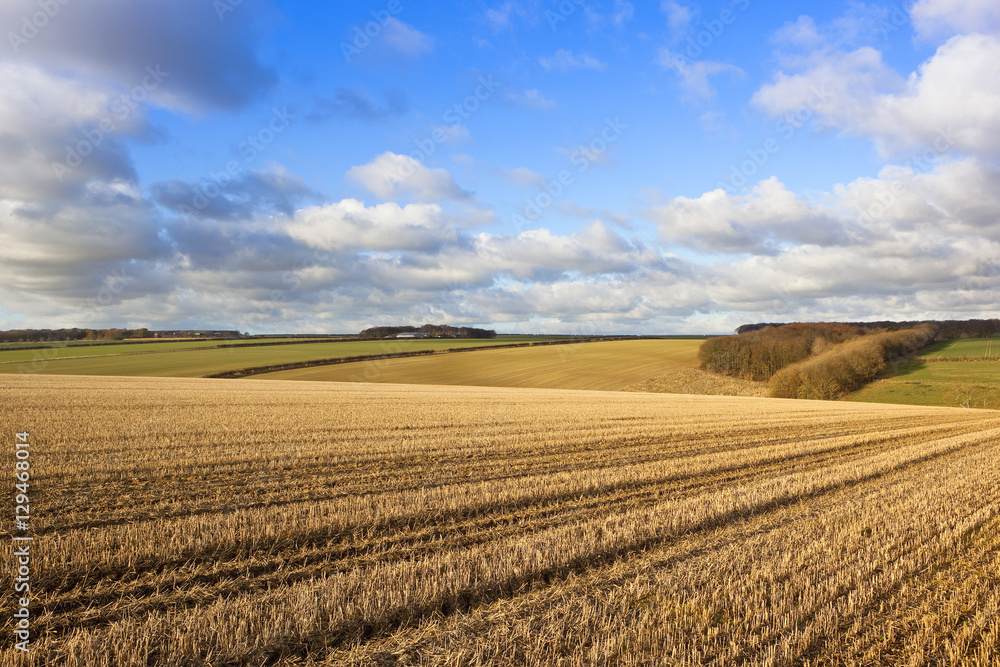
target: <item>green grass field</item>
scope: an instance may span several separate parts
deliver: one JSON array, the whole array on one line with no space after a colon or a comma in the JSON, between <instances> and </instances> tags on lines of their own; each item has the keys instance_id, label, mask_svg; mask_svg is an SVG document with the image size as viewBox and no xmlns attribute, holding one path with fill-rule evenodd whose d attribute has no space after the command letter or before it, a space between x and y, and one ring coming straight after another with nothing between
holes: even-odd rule
<instances>
[{"instance_id":1,"label":"green grass field","mask_svg":"<svg viewBox=\"0 0 1000 667\"><path fill-rule=\"evenodd\" d=\"M931 346L919 356L929 358L951 358L960 357L983 358L993 358L1000 357L1000 338L988 338L984 339L966 339L941 341Z\"/></svg>"},{"instance_id":2,"label":"green grass field","mask_svg":"<svg viewBox=\"0 0 1000 667\"><path fill-rule=\"evenodd\" d=\"M548 340L552 337L499 336L495 339L449 339L321 342L240 348L206 348L206 343L219 344L211 341L194 342L183 348L183 343L158 343L90 348L56 348L44 350L0 350L0 373L197 377L250 367L361 355L471 347Z\"/></svg>"},{"instance_id":3,"label":"green grass field","mask_svg":"<svg viewBox=\"0 0 1000 667\"><path fill-rule=\"evenodd\" d=\"M369 361L339 365L289 370L254 376L260 379L397 383L610 390L617 390L641 381L667 375L680 369L695 369L698 365L697 352L702 340L657 340L614 341L475 352L450 355Z\"/></svg>"},{"instance_id":4,"label":"green grass field","mask_svg":"<svg viewBox=\"0 0 1000 667\"><path fill-rule=\"evenodd\" d=\"M844 398L850 401L998 409L1000 405L1000 339L963 339L938 342L930 347L918 358L897 365L883 377ZM949 359L945 362L934 359ZM955 362L950 359L964 359Z\"/></svg>"}]
</instances>

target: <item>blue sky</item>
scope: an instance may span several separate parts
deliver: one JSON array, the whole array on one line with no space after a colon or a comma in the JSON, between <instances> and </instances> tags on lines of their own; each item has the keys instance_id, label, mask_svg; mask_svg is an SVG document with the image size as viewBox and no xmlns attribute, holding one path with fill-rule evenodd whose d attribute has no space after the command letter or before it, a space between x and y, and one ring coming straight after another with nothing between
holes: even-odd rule
<instances>
[{"instance_id":1,"label":"blue sky","mask_svg":"<svg viewBox=\"0 0 1000 667\"><path fill-rule=\"evenodd\" d=\"M421 3L405 0L353 3L253 1L16 0L0 8L6 43L0 46L0 221L0 328L77 326L220 327L256 332L346 332L377 324L447 322L514 332L649 333L723 332L753 321L961 318L994 316L1000 268L1000 7L984 0L918 0L911 4L845 2L811 3L543 0Z\"/></svg>"}]
</instances>

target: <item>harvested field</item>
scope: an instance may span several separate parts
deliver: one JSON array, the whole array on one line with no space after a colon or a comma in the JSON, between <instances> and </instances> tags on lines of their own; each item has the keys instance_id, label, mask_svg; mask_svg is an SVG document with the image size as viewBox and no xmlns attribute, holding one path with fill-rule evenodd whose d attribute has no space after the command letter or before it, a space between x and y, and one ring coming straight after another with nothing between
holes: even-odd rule
<instances>
[{"instance_id":1,"label":"harvested field","mask_svg":"<svg viewBox=\"0 0 1000 667\"><path fill-rule=\"evenodd\" d=\"M672 375L676 372L697 369L697 352L702 340L673 339L609 341L553 346L478 351L470 354L367 361L336 366L325 366L268 373L256 376L263 379L430 384L604 390L618 390L643 380Z\"/></svg>"},{"instance_id":2,"label":"harvested field","mask_svg":"<svg viewBox=\"0 0 1000 667\"><path fill-rule=\"evenodd\" d=\"M1000 416L992 412L828 402L531 389L187 379L0 375L0 415L9 432L30 431L33 550L32 649L27 658L7 645L0 656L3 665L559 665L736 664L773 665L992 664L1000 633ZM11 617L14 572L7 566L0 577L3 615ZM13 470L12 446L3 463Z\"/></svg>"},{"instance_id":3,"label":"harvested field","mask_svg":"<svg viewBox=\"0 0 1000 667\"><path fill-rule=\"evenodd\" d=\"M137 376L200 377L252 367L279 364L293 364L363 355L380 355L480 347L552 340L552 337L512 337L492 339L365 340L344 340L332 339L322 342L305 341L294 344L254 344L224 341L185 343L155 343L151 344L52 348L41 350L0 350L0 373Z\"/></svg>"},{"instance_id":4,"label":"harvested field","mask_svg":"<svg viewBox=\"0 0 1000 667\"><path fill-rule=\"evenodd\" d=\"M677 368L668 374L628 385L621 389L625 391L662 393L768 397L769 387L766 382L759 382L726 376L694 368Z\"/></svg>"}]
</instances>

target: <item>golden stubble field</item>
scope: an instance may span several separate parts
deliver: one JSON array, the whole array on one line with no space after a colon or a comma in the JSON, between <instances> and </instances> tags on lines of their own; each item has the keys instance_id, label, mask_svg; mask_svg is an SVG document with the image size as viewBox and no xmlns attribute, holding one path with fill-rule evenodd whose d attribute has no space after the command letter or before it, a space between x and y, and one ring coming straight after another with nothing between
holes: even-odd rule
<instances>
[{"instance_id":1,"label":"golden stubble field","mask_svg":"<svg viewBox=\"0 0 1000 667\"><path fill-rule=\"evenodd\" d=\"M6 636L0 659L3 665L693 665L994 665L1000 629L1000 414L984 411L765 399L475 387L181 379L0 375L0 414L9 440L17 430L31 432L33 558L32 648L26 659ZM12 565L0 575L0 613L9 620L14 606ZM13 443L0 459L13 472Z\"/></svg>"}]
</instances>

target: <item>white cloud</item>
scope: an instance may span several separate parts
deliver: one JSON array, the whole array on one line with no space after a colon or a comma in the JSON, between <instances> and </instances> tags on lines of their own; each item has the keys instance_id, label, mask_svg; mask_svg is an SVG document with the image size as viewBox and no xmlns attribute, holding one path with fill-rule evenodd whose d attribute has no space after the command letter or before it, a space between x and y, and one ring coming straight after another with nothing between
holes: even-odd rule
<instances>
[{"instance_id":1,"label":"white cloud","mask_svg":"<svg viewBox=\"0 0 1000 667\"><path fill-rule=\"evenodd\" d=\"M620 27L633 19L634 15L634 8L633 4L624 0L615 0L614 13L613 20L614 24Z\"/></svg>"},{"instance_id":2,"label":"white cloud","mask_svg":"<svg viewBox=\"0 0 1000 667\"><path fill-rule=\"evenodd\" d=\"M795 22L787 22L772 35L771 41L782 46L790 46L800 48L815 48L824 42L825 38L821 36L813 18L806 15L800 15Z\"/></svg>"},{"instance_id":3,"label":"white cloud","mask_svg":"<svg viewBox=\"0 0 1000 667\"><path fill-rule=\"evenodd\" d=\"M785 71L759 90L753 102L769 114L781 115L809 105L821 125L872 138L888 150L933 148L940 129L958 151L979 156L884 168L875 178L858 178L808 200L790 191L776 178L764 180L744 194L716 191L668 200L649 213L661 232L659 246L630 237L629 220L564 200L558 210L583 217L588 224L562 232L539 228L516 234L487 233L495 212L479 207L447 171L389 151L348 171L348 177L386 201L367 205L355 198L301 209L292 194L308 192L302 179L280 168L248 172L216 205L251 187L274 209L275 193L286 194L273 216L254 206L236 207L217 220L164 220L135 172L125 141L152 135L142 104L126 115L61 183L50 166L106 117L138 56L160 53L161 44L99 44L74 23L52 27L31 44L44 58L0 61L0 276L3 307L28 317L32 326L163 322L165 326L233 325L254 320L265 307L277 330L359 330L374 311L396 321L533 322L562 331L596 322L610 330L680 330L688 317L703 331L717 322L802 318L973 316L995 311L1000 291L1000 193L1000 85L995 74L1000 48L995 34L954 36L910 76L897 75L874 49L830 45L829 30L802 18L779 34L780 39L809 53L779 60ZM242 64L225 61L243 82L215 92L213 77L180 81L192 67L175 69L176 101L154 100L171 108L240 108L268 85L268 72L242 51ZM990 28L987 4L919 0L913 18L924 35L935 20L957 32ZM688 63L665 51L661 64L677 74L686 93L699 100L712 97L713 76L740 74L739 67L713 62ZM433 48L431 38L400 22L383 34L385 47L413 57ZM585 54L562 49L543 62L552 69L599 66ZM556 105L534 89L515 92L507 101L539 111ZM545 181L539 173L520 167L490 173L533 188ZM495 10L496 26L509 25L521 6L509 1ZM88 78L70 78L62 68L75 48ZM466 139L466 126L432 128L445 142ZM691 26L691 7L669 2L677 26ZM84 308L105 289L115 297L101 312ZM712 112L700 116L705 127L723 128L723 117ZM614 3L623 23L633 17L630 3ZM858 32L856 21L838 28L845 41ZM453 156L461 164L486 169L468 157ZM668 252L671 247L685 247L684 261Z\"/></svg>"},{"instance_id":4,"label":"white cloud","mask_svg":"<svg viewBox=\"0 0 1000 667\"><path fill-rule=\"evenodd\" d=\"M595 221L578 231L567 235L557 235L546 229L527 230L516 235L476 234L471 247L451 253L449 261L458 265L478 266L488 270L491 275L508 275L518 280L540 280L546 282L563 279L566 275L593 276L634 273L644 266L658 266L661 261L660 253L652 248L634 245L628 241L603 222Z\"/></svg>"},{"instance_id":5,"label":"white cloud","mask_svg":"<svg viewBox=\"0 0 1000 667\"><path fill-rule=\"evenodd\" d=\"M823 211L799 199L774 177L759 183L750 193L743 195L730 194L721 189L714 190L694 199L678 197L650 213L650 217L659 223L661 236L665 241L680 243L698 250L731 253L778 254L785 243L831 245L847 241L839 223Z\"/></svg>"},{"instance_id":6,"label":"white cloud","mask_svg":"<svg viewBox=\"0 0 1000 667\"><path fill-rule=\"evenodd\" d=\"M90 86L76 80L55 75L30 66L0 63L0 89L5 91L0 102L0 195L24 199L44 199L53 204L78 192L77 188L93 179L134 181L136 177L131 160L122 143L122 138L142 136L148 129L145 112L141 105L133 109L116 99L112 89Z\"/></svg>"},{"instance_id":7,"label":"white cloud","mask_svg":"<svg viewBox=\"0 0 1000 667\"><path fill-rule=\"evenodd\" d=\"M291 237L312 247L327 250L358 249L365 251L415 250L432 251L457 240L457 231L437 204L411 204L404 206L391 202L369 207L359 200L347 199L328 205L307 208L299 211L285 223L285 228Z\"/></svg>"},{"instance_id":8,"label":"white cloud","mask_svg":"<svg viewBox=\"0 0 1000 667\"><path fill-rule=\"evenodd\" d=\"M539 62L544 69L549 71L554 70L565 72L575 69L580 69L601 70L605 69L606 65L589 54L582 53L578 55L567 49L558 49L553 56L540 58Z\"/></svg>"},{"instance_id":9,"label":"white cloud","mask_svg":"<svg viewBox=\"0 0 1000 667\"><path fill-rule=\"evenodd\" d=\"M157 244L155 224L140 224L139 209L106 207L100 215L122 215L93 235L94 218L67 213L38 236L34 221L4 225L4 265L16 255L49 261L51 269L6 275L4 306L37 318L32 325L43 326L74 300L96 294L123 257L140 258L125 269L135 277L118 302L87 321L205 323L225 314L219 325L262 330L344 331L363 328L374 309L388 321L522 324L522 330L722 331L748 321L869 318L978 317L994 310L1000 282L1000 169L987 161L968 159L921 174L900 166L886 167L876 178L858 179L807 202L772 177L741 196L717 190L696 197L671 199L650 214L661 227L664 247L679 245L725 255L697 255L687 260L626 236L605 222L590 223L568 234L540 228L516 234L470 233L466 215L429 203L368 205L352 199L306 208L266 224L196 225L171 233L180 255L172 255ZM126 184L107 188L106 195L136 195ZM14 210L8 202L0 217ZM83 274L86 288L75 286Z\"/></svg>"},{"instance_id":10,"label":"white cloud","mask_svg":"<svg viewBox=\"0 0 1000 667\"><path fill-rule=\"evenodd\" d=\"M972 158L941 165L933 171L920 173L909 167L891 165L884 168L876 178L860 178L833 191L846 214L856 216L854 220L873 236L886 240L897 238L901 232L910 233L921 229L954 238L979 238L1000 241L1000 170L983 160Z\"/></svg>"},{"instance_id":11,"label":"white cloud","mask_svg":"<svg viewBox=\"0 0 1000 667\"><path fill-rule=\"evenodd\" d=\"M808 203L790 193L775 179L761 182L749 195L736 196L717 190L693 199L678 198L655 210L650 217L659 222L666 242L730 254L716 263L704 261L697 266L706 287L702 293L720 311L744 312L744 319L792 321L796 319L911 318L984 317L993 311L1000 291L1000 169L986 161L968 158L923 174L900 166L888 166L875 178L857 179L820 198L821 204ZM731 253L751 253L734 261Z\"/></svg>"},{"instance_id":12,"label":"white cloud","mask_svg":"<svg viewBox=\"0 0 1000 667\"><path fill-rule=\"evenodd\" d=\"M466 199L471 195L467 192L461 189L446 170L439 168L428 168L415 158L386 151L367 164L353 167L347 173L348 178L360 184L373 194L383 199L392 199L404 196L412 196L418 200L431 202Z\"/></svg>"},{"instance_id":13,"label":"white cloud","mask_svg":"<svg viewBox=\"0 0 1000 667\"><path fill-rule=\"evenodd\" d=\"M994 0L918 0L910 8L910 15L918 35L925 39L947 37L957 34L969 34L973 33L994 34L1000 33L1000 5Z\"/></svg>"},{"instance_id":14,"label":"white cloud","mask_svg":"<svg viewBox=\"0 0 1000 667\"><path fill-rule=\"evenodd\" d=\"M772 115L780 116L808 106L820 115L822 121L831 126L838 126L851 117L864 118L869 115L872 102L880 95L888 91L902 91L905 82L883 62L880 52L870 47L864 47L848 53L819 51L815 53L803 72L791 75L779 72L771 83L766 84L756 91L752 99L754 105ZM867 110L858 109L859 104L867 104Z\"/></svg>"},{"instance_id":15,"label":"white cloud","mask_svg":"<svg viewBox=\"0 0 1000 667\"><path fill-rule=\"evenodd\" d=\"M0 4L0 24L21 31L23 21L49 6L57 11L30 41L16 49L0 49L0 59L19 63L30 62L54 72L75 74L125 92L151 82L147 68L159 73L155 82L143 95L155 106L198 113L211 109L239 110L260 99L279 82L277 74L259 60L259 30L255 28L249 0L221 20L216 8L223 3L157 1L136 3L113 0L90 0L85 3L58 2L44 6L33 0L6 0ZM5 30L4 43L14 32Z\"/></svg>"},{"instance_id":16,"label":"white cloud","mask_svg":"<svg viewBox=\"0 0 1000 667\"><path fill-rule=\"evenodd\" d=\"M673 35L678 35L684 32L689 26L694 17L695 10L674 0L663 0L661 3L661 10L666 14L668 25Z\"/></svg>"},{"instance_id":17,"label":"white cloud","mask_svg":"<svg viewBox=\"0 0 1000 667\"><path fill-rule=\"evenodd\" d=\"M496 8L490 8L485 11L485 15L488 22L494 30L500 30L510 28L512 24L511 19L512 15L524 16L524 11L516 1L508 0Z\"/></svg>"},{"instance_id":18,"label":"white cloud","mask_svg":"<svg viewBox=\"0 0 1000 667\"><path fill-rule=\"evenodd\" d=\"M707 111L699 117L699 122L705 131L715 136L729 140L735 140L738 135L736 128L731 124L727 120L724 112L716 111Z\"/></svg>"},{"instance_id":19,"label":"white cloud","mask_svg":"<svg viewBox=\"0 0 1000 667\"><path fill-rule=\"evenodd\" d=\"M517 185L524 187L533 187L538 188L543 187L546 182L546 178L542 175L525 167L518 167L518 168L503 170L509 180Z\"/></svg>"},{"instance_id":20,"label":"white cloud","mask_svg":"<svg viewBox=\"0 0 1000 667\"><path fill-rule=\"evenodd\" d=\"M431 133L434 140L443 143L456 143L468 140L471 138L470 132L466 126L461 124L456 124L452 125L438 126L433 128Z\"/></svg>"},{"instance_id":21,"label":"white cloud","mask_svg":"<svg viewBox=\"0 0 1000 667\"><path fill-rule=\"evenodd\" d=\"M982 35L953 37L904 81L883 62L879 51L866 47L847 53L817 53L803 72L792 75L779 73L772 82L761 87L753 97L754 105L776 117L808 105L815 113L820 124L850 133L871 137L886 155L902 149L934 147L941 153L953 148L972 154L1000 155L1000 77L996 77L996 63L1000 61L1000 38ZM818 90L824 92L821 99L815 98Z\"/></svg>"},{"instance_id":22,"label":"white cloud","mask_svg":"<svg viewBox=\"0 0 1000 667\"><path fill-rule=\"evenodd\" d=\"M506 93L506 98L510 103L523 108L535 111L546 111L554 109L556 105L555 101L548 99L538 89L529 89L527 90L511 90Z\"/></svg>"},{"instance_id":23,"label":"white cloud","mask_svg":"<svg viewBox=\"0 0 1000 667\"><path fill-rule=\"evenodd\" d=\"M433 39L411 26L393 17L389 19L384 27L380 38L392 49L408 57L415 57L431 50L434 44Z\"/></svg>"},{"instance_id":24,"label":"white cloud","mask_svg":"<svg viewBox=\"0 0 1000 667\"><path fill-rule=\"evenodd\" d=\"M699 60L692 62L683 56L672 52L668 49L662 49L657 62L666 69L674 71L677 76L684 95L688 99L692 101L706 101L715 97L716 92L710 81L710 77L725 74L740 76L744 74L742 69L733 65L718 62Z\"/></svg>"}]
</instances>

